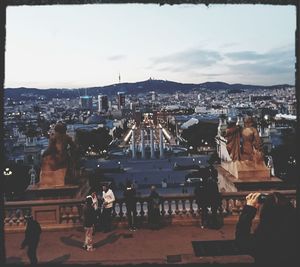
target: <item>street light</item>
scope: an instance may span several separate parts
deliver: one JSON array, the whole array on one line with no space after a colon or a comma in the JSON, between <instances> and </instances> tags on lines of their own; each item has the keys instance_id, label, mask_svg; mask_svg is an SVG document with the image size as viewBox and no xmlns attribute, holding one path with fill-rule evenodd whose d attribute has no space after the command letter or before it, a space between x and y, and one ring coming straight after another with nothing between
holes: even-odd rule
<instances>
[{"instance_id":1,"label":"street light","mask_svg":"<svg viewBox=\"0 0 300 267\"><path fill-rule=\"evenodd\" d=\"M6 176L8 176L12 175L13 172L9 169L11 168L6 167L8 168L5 168L4 172L3 170L3 174Z\"/></svg>"}]
</instances>

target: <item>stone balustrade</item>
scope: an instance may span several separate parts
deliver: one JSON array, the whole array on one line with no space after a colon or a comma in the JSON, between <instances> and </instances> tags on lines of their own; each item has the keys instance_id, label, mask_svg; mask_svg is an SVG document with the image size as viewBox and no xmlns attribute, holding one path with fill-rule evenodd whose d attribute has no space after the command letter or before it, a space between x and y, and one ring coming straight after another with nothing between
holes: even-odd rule
<instances>
[{"instance_id":1,"label":"stone balustrade","mask_svg":"<svg viewBox=\"0 0 300 267\"><path fill-rule=\"evenodd\" d=\"M5 202L5 214L4 223L6 231L24 231L26 223L25 217L30 214L41 223L43 229L62 229L82 226L82 216L83 200L73 199L64 199L60 200L47 200L25 201ZM164 197L160 208L162 217L165 224L195 224L199 223L199 217L201 213L193 195L174 195ZM245 197L249 192L228 192L222 193L222 210L225 220L236 222L241 211L245 203ZM113 212L114 223L121 227L126 224L126 206L124 199L120 198L115 201ZM139 221L142 225L147 222L148 212L147 203L148 197L137 197L137 216ZM280 192L290 199L294 206L296 206L296 190L281 190Z\"/></svg>"}]
</instances>

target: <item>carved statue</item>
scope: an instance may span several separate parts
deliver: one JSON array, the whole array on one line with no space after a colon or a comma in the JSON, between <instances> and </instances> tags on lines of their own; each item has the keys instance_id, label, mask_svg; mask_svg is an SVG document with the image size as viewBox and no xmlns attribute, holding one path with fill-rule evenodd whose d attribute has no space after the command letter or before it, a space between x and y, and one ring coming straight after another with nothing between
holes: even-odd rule
<instances>
[{"instance_id":1,"label":"carved statue","mask_svg":"<svg viewBox=\"0 0 300 267\"><path fill-rule=\"evenodd\" d=\"M263 180L270 180L270 171L266 166L264 160L262 150L262 145L260 137L258 131L254 125L254 121L252 117L246 117L244 120L244 127L231 123L227 127L227 128L222 134L226 140L226 147L229 155L231 159L231 161L226 158L227 160L221 162L221 166L233 176L240 180L256 180L254 181Z\"/></svg>"},{"instance_id":2,"label":"carved statue","mask_svg":"<svg viewBox=\"0 0 300 267\"><path fill-rule=\"evenodd\" d=\"M40 185L49 185L60 186L65 184L65 179L70 177L73 173L74 167L74 159L75 144L70 136L66 134L66 125L62 123L57 123L54 128L54 132L50 135L48 148L45 151L42 156L42 163L40 177Z\"/></svg>"},{"instance_id":3,"label":"carved statue","mask_svg":"<svg viewBox=\"0 0 300 267\"><path fill-rule=\"evenodd\" d=\"M247 161L245 160L253 161L257 164L262 163L263 161L262 146L258 131L254 126L254 121L252 117L246 117L244 120L244 128L242 128L238 125L232 125L234 124L229 125L226 131L224 136L227 140L227 146L226 144L227 149L232 161Z\"/></svg>"}]
</instances>

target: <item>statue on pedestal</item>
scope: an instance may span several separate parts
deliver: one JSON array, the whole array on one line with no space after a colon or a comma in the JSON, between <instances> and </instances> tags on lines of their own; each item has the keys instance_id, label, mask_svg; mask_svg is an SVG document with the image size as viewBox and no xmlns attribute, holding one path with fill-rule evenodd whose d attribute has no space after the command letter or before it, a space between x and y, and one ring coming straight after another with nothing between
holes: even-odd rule
<instances>
[{"instance_id":1,"label":"statue on pedestal","mask_svg":"<svg viewBox=\"0 0 300 267\"><path fill-rule=\"evenodd\" d=\"M74 160L75 152L75 144L70 136L65 133L67 129L65 124L60 122L55 125L54 130L50 135L48 148L45 151L42 156L42 161L39 186L46 187L64 186L69 179L71 179L74 174L74 170L75 164Z\"/></svg>"},{"instance_id":2,"label":"statue on pedestal","mask_svg":"<svg viewBox=\"0 0 300 267\"><path fill-rule=\"evenodd\" d=\"M262 147L261 141L258 130L254 126L254 121L252 117L246 117L244 120L244 127L242 128L238 125L229 125L224 136L227 140L227 144L226 146L230 156L233 161L238 160L244 161L245 160L255 161L257 163L263 162Z\"/></svg>"},{"instance_id":3,"label":"statue on pedestal","mask_svg":"<svg viewBox=\"0 0 300 267\"><path fill-rule=\"evenodd\" d=\"M223 163L222 166L237 178L242 179L255 179L268 178L270 177L268 169L265 165L262 150L262 145L258 130L254 125L254 119L251 117L246 117L244 120L244 128L239 125L229 124L224 134L225 139L227 140L226 147L229 155L232 161Z\"/></svg>"}]
</instances>

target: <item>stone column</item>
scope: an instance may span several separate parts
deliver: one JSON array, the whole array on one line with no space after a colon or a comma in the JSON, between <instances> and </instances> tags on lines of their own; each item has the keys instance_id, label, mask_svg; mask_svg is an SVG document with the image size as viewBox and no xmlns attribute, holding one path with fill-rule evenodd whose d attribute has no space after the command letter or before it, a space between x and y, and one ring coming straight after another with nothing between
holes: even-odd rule
<instances>
[{"instance_id":1,"label":"stone column","mask_svg":"<svg viewBox=\"0 0 300 267\"><path fill-rule=\"evenodd\" d=\"M154 129L150 128L150 144L151 158L153 159L155 158L154 149L154 141L153 130Z\"/></svg>"},{"instance_id":2,"label":"stone column","mask_svg":"<svg viewBox=\"0 0 300 267\"><path fill-rule=\"evenodd\" d=\"M145 149L144 134L144 130L142 127L141 132L141 149L142 159L146 158L145 157Z\"/></svg>"},{"instance_id":3,"label":"stone column","mask_svg":"<svg viewBox=\"0 0 300 267\"><path fill-rule=\"evenodd\" d=\"M160 152L160 157L161 159L164 158L164 154L163 139L163 134L162 127L160 127L159 130L159 136L160 140L159 144Z\"/></svg>"}]
</instances>

